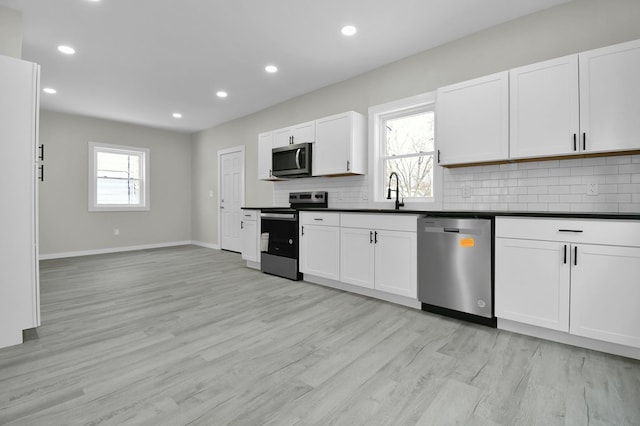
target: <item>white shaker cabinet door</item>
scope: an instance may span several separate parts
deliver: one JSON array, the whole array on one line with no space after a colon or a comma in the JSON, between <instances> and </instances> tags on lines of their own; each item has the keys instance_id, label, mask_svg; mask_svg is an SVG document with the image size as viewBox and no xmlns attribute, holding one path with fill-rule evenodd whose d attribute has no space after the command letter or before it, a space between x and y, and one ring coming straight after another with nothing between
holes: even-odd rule
<instances>
[{"instance_id":1,"label":"white shaker cabinet door","mask_svg":"<svg viewBox=\"0 0 640 426\"><path fill-rule=\"evenodd\" d=\"M272 174L272 158L273 136L273 132L266 132L258 135L258 179L263 180L277 180Z\"/></svg>"},{"instance_id":2,"label":"white shaker cabinet door","mask_svg":"<svg viewBox=\"0 0 640 426\"><path fill-rule=\"evenodd\" d=\"M366 162L366 122L364 116L358 113L352 111L316 120L316 141L313 154L314 166L313 172L314 176L329 175L360 174L365 174L367 169Z\"/></svg>"},{"instance_id":3,"label":"white shaker cabinet door","mask_svg":"<svg viewBox=\"0 0 640 426\"><path fill-rule=\"evenodd\" d=\"M316 137L316 125L315 121L308 121L310 122L301 123L296 125L292 127L292 140L293 144L303 143L314 142Z\"/></svg>"},{"instance_id":4,"label":"white shaker cabinet door","mask_svg":"<svg viewBox=\"0 0 640 426\"><path fill-rule=\"evenodd\" d=\"M579 54L580 82L580 104L581 148L586 152L604 152L623 151L640 149L640 122L638 118L640 110L640 39Z\"/></svg>"},{"instance_id":5,"label":"white shaker cabinet door","mask_svg":"<svg viewBox=\"0 0 640 426\"><path fill-rule=\"evenodd\" d=\"M571 333L577 335L640 348L640 247L622 247L584 244L575 246L572 252L578 255L572 262L571 309Z\"/></svg>"},{"instance_id":6,"label":"white shaker cabinet door","mask_svg":"<svg viewBox=\"0 0 640 426\"><path fill-rule=\"evenodd\" d=\"M341 271L340 276L340 280L346 283L368 288L374 288L374 254L373 231L366 229L341 227L341 243L340 248L341 258L340 265Z\"/></svg>"},{"instance_id":7,"label":"white shaker cabinet door","mask_svg":"<svg viewBox=\"0 0 640 426\"><path fill-rule=\"evenodd\" d=\"M340 228L336 226L326 226L304 225L301 228L300 243L300 272L338 281L340 272Z\"/></svg>"},{"instance_id":8,"label":"white shaker cabinet door","mask_svg":"<svg viewBox=\"0 0 640 426\"><path fill-rule=\"evenodd\" d=\"M436 121L436 138L438 145L438 163L445 166L450 165L507 160L509 155L509 72L503 72L440 88L437 92Z\"/></svg>"},{"instance_id":9,"label":"white shaker cabinet door","mask_svg":"<svg viewBox=\"0 0 640 426\"><path fill-rule=\"evenodd\" d=\"M260 240L259 230L260 222L255 220L247 220L243 219L241 222L242 226L242 259L254 262L260 262L259 240Z\"/></svg>"},{"instance_id":10,"label":"white shaker cabinet door","mask_svg":"<svg viewBox=\"0 0 640 426\"><path fill-rule=\"evenodd\" d=\"M500 318L565 332L569 332L570 263L571 259L569 244L558 242L496 238L495 243L495 315Z\"/></svg>"},{"instance_id":11,"label":"white shaker cabinet door","mask_svg":"<svg viewBox=\"0 0 640 426\"><path fill-rule=\"evenodd\" d=\"M572 55L510 70L510 159L528 158L574 154L581 150L581 146L578 142L579 136L578 56Z\"/></svg>"},{"instance_id":12,"label":"white shaker cabinet door","mask_svg":"<svg viewBox=\"0 0 640 426\"><path fill-rule=\"evenodd\" d=\"M417 298L417 234L413 232L382 230L374 234L375 246L375 289L415 299Z\"/></svg>"}]
</instances>

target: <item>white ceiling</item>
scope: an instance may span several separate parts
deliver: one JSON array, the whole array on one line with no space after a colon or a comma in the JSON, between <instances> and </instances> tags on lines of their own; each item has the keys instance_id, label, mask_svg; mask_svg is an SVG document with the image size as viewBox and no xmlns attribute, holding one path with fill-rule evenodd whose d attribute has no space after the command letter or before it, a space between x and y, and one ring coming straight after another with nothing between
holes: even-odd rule
<instances>
[{"instance_id":1,"label":"white ceiling","mask_svg":"<svg viewBox=\"0 0 640 426\"><path fill-rule=\"evenodd\" d=\"M243 116L327 85L347 79L383 65L512 19L563 3L569 0L201 0L104 0L97 2L81 0L0 0L0 5L23 11L23 58L42 64L41 85L57 88L56 95L41 95L42 108L189 132L201 130ZM340 30L345 23L357 26L359 32L349 39L341 35ZM60 43L73 46L77 53L73 56L61 55L56 48ZM277 65L280 71L272 76L263 69L270 63ZM229 92L227 99L218 99L215 94L219 89ZM182 119L172 119L172 112L183 113Z\"/></svg>"}]
</instances>

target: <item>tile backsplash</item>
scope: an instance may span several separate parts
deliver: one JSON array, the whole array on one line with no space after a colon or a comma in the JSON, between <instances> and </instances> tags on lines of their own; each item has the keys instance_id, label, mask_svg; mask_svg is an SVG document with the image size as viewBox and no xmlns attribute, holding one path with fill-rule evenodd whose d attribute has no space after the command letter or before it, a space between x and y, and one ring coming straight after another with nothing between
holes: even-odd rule
<instances>
[{"instance_id":1,"label":"tile backsplash","mask_svg":"<svg viewBox=\"0 0 640 426\"><path fill-rule=\"evenodd\" d=\"M332 208L369 208L368 195L368 180L367 176L361 176L327 177L321 177L294 179L274 183L274 206L289 206L288 196L289 192L303 191L328 191L328 205Z\"/></svg>"},{"instance_id":2,"label":"tile backsplash","mask_svg":"<svg viewBox=\"0 0 640 426\"><path fill-rule=\"evenodd\" d=\"M498 211L640 213L640 154L616 156L555 160L488 165L444 169L442 194L443 198L443 210L487 210ZM336 208L370 208L368 197L368 180L366 176L351 176L350 177L299 179L274 183L274 205L288 205L288 192L310 190L325 190L329 192L329 206ZM588 185L594 191L595 195L587 194Z\"/></svg>"}]
</instances>

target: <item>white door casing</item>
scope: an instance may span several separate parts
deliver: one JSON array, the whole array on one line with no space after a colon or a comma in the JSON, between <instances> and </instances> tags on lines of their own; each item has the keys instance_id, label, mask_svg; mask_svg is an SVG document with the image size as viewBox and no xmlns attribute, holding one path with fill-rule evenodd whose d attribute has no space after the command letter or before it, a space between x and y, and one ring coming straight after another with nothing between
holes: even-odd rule
<instances>
[{"instance_id":1,"label":"white door casing","mask_svg":"<svg viewBox=\"0 0 640 426\"><path fill-rule=\"evenodd\" d=\"M244 146L241 146L218 151L218 168L219 172L218 183L219 204L218 227L219 240L221 249L239 252L242 250L241 220L241 208L244 203L245 182L244 163Z\"/></svg>"}]
</instances>

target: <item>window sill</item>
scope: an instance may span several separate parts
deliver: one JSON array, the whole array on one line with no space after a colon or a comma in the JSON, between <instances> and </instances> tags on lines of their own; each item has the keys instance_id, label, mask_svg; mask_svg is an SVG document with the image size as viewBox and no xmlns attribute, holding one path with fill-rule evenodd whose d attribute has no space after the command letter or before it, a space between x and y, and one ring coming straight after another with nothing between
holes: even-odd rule
<instances>
[{"instance_id":1,"label":"window sill","mask_svg":"<svg viewBox=\"0 0 640 426\"><path fill-rule=\"evenodd\" d=\"M101 206L97 207L93 206L88 209L89 212L135 212L148 211L151 209L147 206L141 207L135 207L113 206Z\"/></svg>"}]
</instances>

